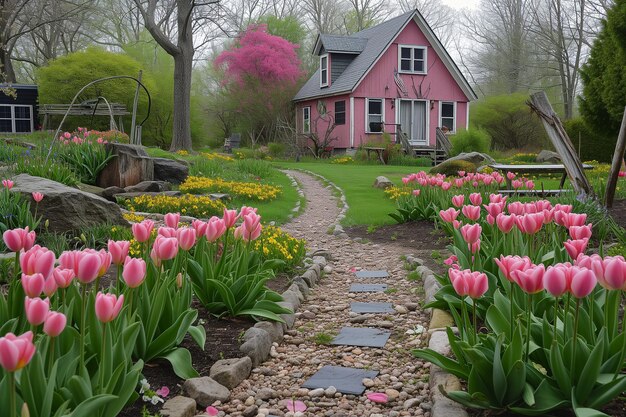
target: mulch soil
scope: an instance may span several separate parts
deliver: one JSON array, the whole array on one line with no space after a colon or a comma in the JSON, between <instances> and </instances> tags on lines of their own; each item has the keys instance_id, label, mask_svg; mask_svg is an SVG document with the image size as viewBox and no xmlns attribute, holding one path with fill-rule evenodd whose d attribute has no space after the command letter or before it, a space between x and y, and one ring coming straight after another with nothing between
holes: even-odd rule
<instances>
[{"instance_id":1,"label":"mulch soil","mask_svg":"<svg viewBox=\"0 0 626 417\"><path fill-rule=\"evenodd\" d=\"M613 218L619 226L626 228L626 200L615 200L611 209L609 209L609 213Z\"/></svg>"},{"instance_id":2,"label":"mulch soil","mask_svg":"<svg viewBox=\"0 0 626 417\"><path fill-rule=\"evenodd\" d=\"M420 249L418 250L430 249L434 250L443 249L448 245L449 239L442 231L435 229L433 222L424 220L422 221L415 221L402 224L385 225L374 228L369 228L366 226L356 226L345 228L346 233L352 238L358 237L369 240L374 243L392 243L406 247L408 249Z\"/></svg>"}]
</instances>

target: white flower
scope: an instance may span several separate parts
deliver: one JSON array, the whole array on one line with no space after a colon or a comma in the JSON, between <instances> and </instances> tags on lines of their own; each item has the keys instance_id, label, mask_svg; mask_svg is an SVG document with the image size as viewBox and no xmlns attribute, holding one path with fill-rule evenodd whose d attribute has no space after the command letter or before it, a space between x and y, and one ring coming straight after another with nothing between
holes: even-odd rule
<instances>
[{"instance_id":1,"label":"white flower","mask_svg":"<svg viewBox=\"0 0 626 417\"><path fill-rule=\"evenodd\" d=\"M156 405L160 402L163 403L164 401L163 399L156 395L155 395L151 398L150 402L154 405Z\"/></svg>"},{"instance_id":2,"label":"white flower","mask_svg":"<svg viewBox=\"0 0 626 417\"><path fill-rule=\"evenodd\" d=\"M140 385L141 385L139 393L142 394L146 391L150 389L150 385L145 378L139 381Z\"/></svg>"},{"instance_id":3,"label":"white flower","mask_svg":"<svg viewBox=\"0 0 626 417\"><path fill-rule=\"evenodd\" d=\"M143 395L142 398L143 401L146 402L151 402L151 397L147 396L148 395Z\"/></svg>"}]
</instances>

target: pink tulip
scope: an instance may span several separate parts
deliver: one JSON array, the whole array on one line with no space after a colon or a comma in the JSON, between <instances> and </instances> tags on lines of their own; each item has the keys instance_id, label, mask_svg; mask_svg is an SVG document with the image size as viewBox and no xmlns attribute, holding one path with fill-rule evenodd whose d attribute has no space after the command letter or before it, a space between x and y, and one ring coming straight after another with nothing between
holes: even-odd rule
<instances>
[{"instance_id":1,"label":"pink tulip","mask_svg":"<svg viewBox=\"0 0 626 417\"><path fill-rule=\"evenodd\" d=\"M140 223L136 223L132 225L132 232L134 237L137 242L142 243L147 241L151 238L151 233L154 227L154 222L150 220L145 220Z\"/></svg>"},{"instance_id":2,"label":"pink tulip","mask_svg":"<svg viewBox=\"0 0 626 417\"><path fill-rule=\"evenodd\" d=\"M535 185L533 181L531 180L527 180L529 181L526 181L525 185L527 189L531 190L535 188Z\"/></svg>"},{"instance_id":3,"label":"pink tulip","mask_svg":"<svg viewBox=\"0 0 626 417\"><path fill-rule=\"evenodd\" d=\"M304 402L298 400L294 400L290 399L285 401L285 405L288 410L289 411L293 413L306 411L307 408Z\"/></svg>"},{"instance_id":4,"label":"pink tulip","mask_svg":"<svg viewBox=\"0 0 626 417\"><path fill-rule=\"evenodd\" d=\"M568 279L566 270L562 267L556 266L550 266L545 272L543 279L543 284L548 293L549 293L555 297L560 297L568 291L569 287Z\"/></svg>"},{"instance_id":5,"label":"pink tulip","mask_svg":"<svg viewBox=\"0 0 626 417\"><path fill-rule=\"evenodd\" d=\"M32 194L33 200L37 203L41 202L44 197L44 196L42 193L38 192L33 192Z\"/></svg>"},{"instance_id":6,"label":"pink tulip","mask_svg":"<svg viewBox=\"0 0 626 417\"><path fill-rule=\"evenodd\" d=\"M3 187L9 190L13 188L14 184L13 180L5 179L1 181L3 182L2 183Z\"/></svg>"},{"instance_id":7,"label":"pink tulip","mask_svg":"<svg viewBox=\"0 0 626 417\"><path fill-rule=\"evenodd\" d=\"M92 253L84 251L81 253L77 254L77 263L75 271L76 278L83 284L88 284L95 280L99 275L102 262L100 255L96 252Z\"/></svg>"},{"instance_id":8,"label":"pink tulip","mask_svg":"<svg viewBox=\"0 0 626 417\"><path fill-rule=\"evenodd\" d=\"M524 271L520 270L515 270L511 271L511 275L515 283L525 292L529 294L534 294L543 290L543 278L545 271L543 264L540 264L529 268Z\"/></svg>"},{"instance_id":9,"label":"pink tulip","mask_svg":"<svg viewBox=\"0 0 626 417\"><path fill-rule=\"evenodd\" d=\"M113 294L103 294L102 292L98 292L96 296L95 305L95 312L98 319L100 321L103 323L107 323L113 321L118 315L122 308L124 299L124 295L120 295L119 298Z\"/></svg>"},{"instance_id":10,"label":"pink tulip","mask_svg":"<svg viewBox=\"0 0 626 417\"><path fill-rule=\"evenodd\" d=\"M464 177L466 173L466 171L461 170L457 172L459 177Z\"/></svg>"},{"instance_id":11,"label":"pink tulip","mask_svg":"<svg viewBox=\"0 0 626 417\"><path fill-rule=\"evenodd\" d=\"M11 332L0 338L0 365L4 368L6 372L14 372L23 368L30 362L36 350L35 346L32 342L33 338L33 333L29 331L19 336L16 336Z\"/></svg>"},{"instance_id":12,"label":"pink tulip","mask_svg":"<svg viewBox=\"0 0 626 417\"><path fill-rule=\"evenodd\" d=\"M257 208L245 206L242 206L239 212L238 218L243 218L250 213L257 213Z\"/></svg>"},{"instance_id":13,"label":"pink tulip","mask_svg":"<svg viewBox=\"0 0 626 417\"><path fill-rule=\"evenodd\" d=\"M34 243L36 236L34 231L29 232L29 228L27 227L23 229L21 228L6 230L3 234L3 241L10 251L15 252L19 252L22 250L27 250L31 249Z\"/></svg>"},{"instance_id":14,"label":"pink tulip","mask_svg":"<svg viewBox=\"0 0 626 417\"><path fill-rule=\"evenodd\" d=\"M505 233L509 233L516 224L516 215L506 215L502 213L496 216L496 224L499 230Z\"/></svg>"},{"instance_id":15,"label":"pink tulip","mask_svg":"<svg viewBox=\"0 0 626 417\"><path fill-rule=\"evenodd\" d=\"M613 290L626 289L626 262L622 259L617 258L619 257L608 257L604 259L604 282L606 287ZM599 280L601 284L603 282Z\"/></svg>"},{"instance_id":16,"label":"pink tulip","mask_svg":"<svg viewBox=\"0 0 626 417\"><path fill-rule=\"evenodd\" d=\"M482 227L478 224L474 224L470 225L465 225L460 228L463 239L469 244L473 244L479 240L482 232Z\"/></svg>"},{"instance_id":17,"label":"pink tulip","mask_svg":"<svg viewBox=\"0 0 626 417\"><path fill-rule=\"evenodd\" d=\"M233 227L237 220L237 211L235 210L230 210L224 209L223 215L223 219L227 228L229 228Z\"/></svg>"},{"instance_id":18,"label":"pink tulip","mask_svg":"<svg viewBox=\"0 0 626 417\"><path fill-rule=\"evenodd\" d=\"M115 265L120 265L124 263L127 256L128 256L130 245L130 241L118 241L108 240L108 250L111 255L112 261Z\"/></svg>"},{"instance_id":19,"label":"pink tulip","mask_svg":"<svg viewBox=\"0 0 626 417\"><path fill-rule=\"evenodd\" d=\"M490 216L495 219L498 215L502 213L504 208L504 203L489 203L488 205L484 205L484 207L487 212Z\"/></svg>"},{"instance_id":20,"label":"pink tulip","mask_svg":"<svg viewBox=\"0 0 626 417\"><path fill-rule=\"evenodd\" d=\"M523 233L532 235L537 233L541 229L543 225L543 213L531 213L520 216L516 216L516 224L519 230Z\"/></svg>"},{"instance_id":21,"label":"pink tulip","mask_svg":"<svg viewBox=\"0 0 626 417\"><path fill-rule=\"evenodd\" d=\"M208 226L207 222L202 221L197 219L192 221L192 226L196 231L197 236L200 237L204 236L206 234L207 226Z\"/></svg>"},{"instance_id":22,"label":"pink tulip","mask_svg":"<svg viewBox=\"0 0 626 417\"><path fill-rule=\"evenodd\" d=\"M454 264L458 262L458 257L455 255L451 255L451 256L445 259L444 262L445 265L451 266Z\"/></svg>"},{"instance_id":23,"label":"pink tulip","mask_svg":"<svg viewBox=\"0 0 626 417\"><path fill-rule=\"evenodd\" d=\"M514 281L511 273L516 270L520 270L524 271L533 266L529 257L512 256L511 255L507 256L500 255L500 258L494 258L495 263L497 264L501 272L506 279L512 282Z\"/></svg>"},{"instance_id":24,"label":"pink tulip","mask_svg":"<svg viewBox=\"0 0 626 417\"><path fill-rule=\"evenodd\" d=\"M480 239L475 242L470 244L468 244L468 248L472 254L474 254L480 251L481 242Z\"/></svg>"},{"instance_id":25,"label":"pink tulip","mask_svg":"<svg viewBox=\"0 0 626 417\"><path fill-rule=\"evenodd\" d=\"M582 239L570 240L563 242L565 249L572 259L576 259L580 254L584 253L587 247L589 240L587 237Z\"/></svg>"},{"instance_id":26,"label":"pink tulip","mask_svg":"<svg viewBox=\"0 0 626 417\"><path fill-rule=\"evenodd\" d=\"M452 184L449 182L443 182L440 187L443 191L447 191L451 188Z\"/></svg>"},{"instance_id":27,"label":"pink tulip","mask_svg":"<svg viewBox=\"0 0 626 417\"><path fill-rule=\"evenodd\" d=\"M38 245L35 245L29 250L20 254L20 265L23 273L30 275L37 273L41 273L46 280L51 275L54 268L55 258L55 254L51 251Z\"/></svg>"},{"instance_id":28,"label":"pink tulip","mask_svg":"<svg viewBox=\"0 0 626 417\"><path fill-rule=\"evenodd\" d=\"M478 206L468 205L464 205L461 210L464 216L469 219L475 221L479 219L480 217L480 207Z\"/></svg>"},{"instance_id":29,"label":"pink tulip","mask_svg":"<svg viewBox=\"0 0 626 417\"><path fill-rule=\"evenodd\" d=\"M597 281L593 271L585 268L576 268L579 270L573 274L571 282L571 292L574 297L579 298L583 298L587 296L592 292L596 285Z\"/></svg>"},{"instance_id":30,"label":"pink tulip","mask_svg":"<svg viewBox=\"0 0 626 417\"><path fill-rule=\"evenodd\" d=\"M463 206L464 202L465 196L461 194L462 195L457 195L452 197L452 203L456 208Z\"/></svg>"},{"instance_id":31,"label":"pink tulip","mask_svg":"<svg viewBox=\"0 0 626 417\"><path fill-rule=\"evenodd\" d=\"M589 224L581 226L570 226L568 230L569 234L572 239L582 239L586 238L588 239L591 237L592 233L592 225L590 222Z\"/></svg>"},{"instance_id":32,"label":"pink tulip","mask_svg":"<svg viewBox=\"0 0 626 417\"><path fill-rule=\"evenodd\" d=\"M514 173L509 171L510 172L507 172L506 176L509 180L513 180L516 176Z\"/></svg>"},{"instance_id":33,"label":"pink tulip","mask_svg":"<svg viewBox=\"0 0 626 417\"><path fill-rule=\"evenodd\" d=\"M53 276L58 287L64 289L70 286L72 281L75 276L73 269L66 269L59 267L53 270Z\"/></svg>"},{"instance_id":34,"label":"pink tulip","mask_svg":"<svg viewBox=\"0 0 626 417\"><path fill-rule=\"evenodd\" d=\"M212 406L208 406L205 411L208 416L213 417L218 416L219 412L220 411L216 408Z\"/></svg>"},{"instance_id":35,"label":"pink tulip","mask_svg":"<svg viewBox=\"0 0 626 417\"><path fill-rule=\"evenodd\" d=\"M177 230L177 238L180 248L186 251L190 250L196 242L196 230L192 228L182 228Z\"/></svg>"},{"instance_id":36,"label":"pink tulip","mask_svg":"<svg viewBox=\"0 0 626 417\"><path fill-rule=\"evenodd\" d=\"M164 217L164 221L167 227L169 227L175 229L177 228L180 221L180 213L167 213Z\"/></svg>"},{"instance_id":37,"label":"pink tulip","mask_svg":"<svg viewBox=\"0 0 626 417\"><path fill-rule=\"evenodd\" d=\"M459 213L459 211L451 207L446 210L440 210L439 215L440 217L444 222L451 223L456 219Z\"/></svg>"},{"instance_id":38,"label":"pink tulip","mask_svg":"<svg viewBox=\"0 0 626 417\"><path fill-rule=\"evenodd\" d=\"M162 236L168 238L176 238L177 234L177 229L169 227L160 227L157 232L158 236Z\"/></svg>"},{"instance_id":39,"label":"pink tulip","mask_svg":"<svg viewBox=\"0 0 626 417\"><path fill-rule=\"evenodd\" d=\"M375 403L387 403L388 401L388 395L384 393L378 392L374 392L376 393L369 393L366 395L368 400Z\"/></svg>"},{"instance_id":40,"label":"pink tulip","mask_svg":"<svg viewBox=\"0 0 626 417\"><path fill-rule=\"evenodd\" d=\"M246 242L250 241L255 240L259 237L261 233L262 227L260 223L261 218L262 217L253 212L248 214L243 218L243 222L240 227L241 229L241 238Z\"/></svg>"},{"instance_id":41,"label":"pink tulip","mask_svg":"<svg viewBox=\"0 0 626 417\"><path fill-rule=\"evenodd\" d=\"M470 193L469 199L472 205L476 206L480 206L482 203L482 197L480 193L472 193L471 195Z\"/></svg>"},{"instance_id":42,"label":"pink tulip","mask_svg":"<svg viewBox=\"0 0 626 417\"><path fill-rule=\"evenodd\" d=\"M55 277L54 276L54 270L52 274L45 280L43 292L48 297L52 297L58 288Z\"/></svg>"},{"instance_id":43,"label":"pink tulip","mask_svg":"<svg viewBox=\"0 0 626 417\"><path fill-rule=\"evenodd\" d=\"M41 273L37 273L29 275L23 273L21 276L21 283L24 291L27 296L33 298L38 297L42 293L45 283L45 279Z\"/></svg>"},{"instance_id":44,"label":"pink tulip","mask_svg":"<svg viewBox=\"0 0 626 417\"><path fill-rule=\"evenodd\" d=\"M129 288L136 288L140 286L143 282L146 276L146 264L143 259L133 258L127 257L124 263L124 266L122 274L124 281Z\"/></svg>"},{"instance_id":45,"label":"pink tulip","mask_svg":"<svg viewBox=\"0 0 626 417\"><path fill-rule=\"evenodd\" d=\"M29 323L34 326L39 326L44 322L49 310L50 302L48 298L44 300L38 297L34 298L25 297L25 309L26 317Z\"/></svg>"},{"instance_id":46,"label":"pink tulip","mask_svg":"<svg viewBox=\"0 0 626 417\"><path fill-rule=\"evenodd\" d=\"M226 222L224 220L214 216L212 216L207 225L206 232L206 237L208 242L213 242L220 238L227 230Z\"/></svg>"},{"instance_id":47,"label":"pink tulip","mask_svg":"<svg viewBox=\"0 0 626 417\"><path fill-rule=\"evenodd\" d=\"M412 191L412 195L417 197L421 194L421 190L419 189L415 189Z\"/></svg>"},{"instance_id":48,"label":"pink tulip","mask_svg":"<svg viewBox=\"0 0 626 417\"><path fill-rule=\"evenodd\" d=\"M473 272L468 269L460 271L457 271L453 274L454 278L451 277L453 287L459 296L469 296L474 299L481 298L488 289L488 279L486 274L477 271Z\"/></svg>"},{"instance_id":49,"label":"pink tulip","mask_svg":"<svg viewBox=\"0 0 626 417\"><path fill-rule=\"evenodd\" d=\"M587 214L585 213L577 214L579 213L568 213L566 217L565 215L564 222L564 226L568 228L572 226L582 226L586 223Z\"/></svg>"},{"instance_id":50,"label":"pink tulip","mask_svg":"<svg viewBox=\"0 0 626 417\"><path fill-rule=\"evenodd\" d=\"M489 197L489 202L492 203L505 203L507 198L507 197L500 194L490 194Z\"/></svg>"},{"instance_id":51,"label":"pink tulip","mask_svg":"<svg viewBox=\"0 0 626 417\"><path fill-rule=\"evenodd\" d=\"M153 245L153 250L157 259L162 260L168 260L173 259L177 255L178 251L178 242L176 238L168 238L160 236L157 236Z\"/></svg>"},{"instance_id":52,"label":"pink tulip","mask_svg":"<svg viewBox=\"0 0 626 417\"><path fill-rule=\"evenodd\" d=\"M62 333L66 326L67 322L67 318L63 313L50 311L47 315L45 320L43 329L44 333L51 337L58 337Z\"/></svg>"}]
</instances>

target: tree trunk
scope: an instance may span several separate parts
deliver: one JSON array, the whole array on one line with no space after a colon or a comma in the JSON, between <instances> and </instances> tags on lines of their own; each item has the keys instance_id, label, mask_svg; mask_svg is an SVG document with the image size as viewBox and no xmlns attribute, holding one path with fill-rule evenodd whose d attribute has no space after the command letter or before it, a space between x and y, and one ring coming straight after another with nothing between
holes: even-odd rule
<instances>
[{"instance_id":1,"label":"tree trunk","mask_svg":"<svg viewBox=\"0 0 626 417\"><path fill-rule=\"evenodd\" d=\"M16 83L16 77L15 73L10 56L10 54L4 48L0 47L0 82Z\"/></svg>"},{"instance_id":2,"label":"tree trunk","mask_svg":"<svg viewBox=\"0 0 626 417\"><path fill-rule=\"evenodd\" d=\"M173 133L170 151L185 150L192 150L192 145L190 123L190 111L191 89L193 54L193 46L190 52L183 48L181 53L174 56L174 92L173 97L174 101L173 114Z\"/></svg>"}]
</instances>

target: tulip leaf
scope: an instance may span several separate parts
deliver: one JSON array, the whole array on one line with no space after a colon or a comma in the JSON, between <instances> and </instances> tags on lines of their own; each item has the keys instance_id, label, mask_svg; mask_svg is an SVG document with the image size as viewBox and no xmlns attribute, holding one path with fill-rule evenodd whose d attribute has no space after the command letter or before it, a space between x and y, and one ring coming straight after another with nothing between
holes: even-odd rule
<instances>
[{"instance_id":1,"label":"tulip leaf","mask_svg":"<svg viewBox=\"0 0 626 417\"><path fill-rule=\"evenodd\" d=\"M487 409L491 408L489 401L485 397L484 395L476 394L470 395L469 393L462 391L453 391L445 393L447 397L461 404L471 408Z\"/></svg>"},{"instance_id":2,"label":"tulip leaf","mask_svg":"<svg viewBox=\"0 0 626 417\"><path fill-rule=\"evenodd\" d=\"M585 404L588 397L595 385L595 382L599 376L604 352L604 344L603 339L600 339L588 357L584 367L579 377L575 391L576 400L581 403Z\"/></svg>"},{"instance_id":3,"label":"tulip leaf","mask_svg":"<svg viewBox=\"0 0 626 417\"><path fill-rule=\"evenodd\" d=\"M493 330L496 335L506 334L510 333L510 326L509 319L503 315L496 305L492 305L488 308L486 316L486 320L489 325Z\"/></svg>"},{"instance_id":4,"label":"tulip leaf","mask_svg":"<svg viewBox=\"0 0 626 417\"><path fill-rule=\"evenodd\" d=\"M198 376L198 373L193 369L191 355L187 349L179 347L173 350L162 357L170 362L174 371L177 376L184 379L188 379L193 378Z\"/></svg>"},{"instance_id":5,"label":"tulip leaf","mask_svg":"<svg viewBox=\"0 0 626 417\"><path fill-rule=\"evenodd\" d=\"M503 401L505 396L507 392L507 378L504 370L502 365L501 354L502 345L504 337L504 334L499 334L493 354L493 367L492 365L493 385L494 393L497 400L498 405L503 405Z\"/></svg>"},{"instance_id":6,"label":"tulip leaf","mask_svg":"<svg viewBox=\"0 0 626 417\"><path fill-rule=\"evenodd\" d=\"M626 377L621 375L606 383L592 391L591 395L589 396L591 400L587 405L590 407L600 407L613 399L619 395L624 391L626 391Z\"/></svg>"},{"instance_id":7,"label":"tulip leaf","mask_svg":"<svg viewBox=\"0 0 626 417\"><path fill-rule=\"evenodd\" d=\"M569 393L571 390L571 386L570 377L567 371L567 368L563 362L561 354L561 345L553 344L550 350L550 365L557 383L560 389L564 392Z\"/></svg>"},{"instance_id":8,"label":"tulip leaf","mask_svg":"<svg viewBox=\"0 0 626 417\"><path fill-rule=\"evenodd\" d=\"M113 395L105 394L101 394L94 396L90 397L81 402L68 417L93 417L94 415L98 415L98 412L103 409L109 402L114 401L117 397Z\"/></svg>"},{"instance_id":9,"label":"tulip leaf","mask_svg":"<svg viewBox=\"0 0 626 417\"><path fill-rule=\"evenodd\" d=\"M416 349L412 351L413 356L423 359L436 365L448 372L462 379L467 379L469 375L469 371L467 367L463 366L456 361L438 353L431 349Z\"/></svg>"},{"instance_id":10,"label":"tulip leaf","mask_svg":"<svg viewBox=\"0 0 626 417\"><path fill-rule=\"evenodd\" d=\"M279 316L277 314L265 309L252 308L250 309L242 310L237 313L237 315L246 315L260 317L273 321L284 323L284 320Z\"/></svg>"},{"instance_id":11,"label":"tulip leaf","mask_svg":"<svg viewBox=\"0 0 626 417\"><path fill-rule=\"evenodd\" d=\"M525 382L522 397L525 403L530 406L534 406L536 402L535 399L533 391L531 385Z\"/></svg>"},{"instance_id":12,"label":"tulip leaf","mask_svg":"<svg viewBox=\"0 0 626 417\"><path fill-rule=\"evenodd\" d=\"M580 408L574 408L574 412L576 416L577 417L610 417L609 415L594 409L588 408L582 408L578 407Z\"/></svg>"},{"instance_id":13,"label":"tulip leaf","mask_svg":"<svg viewBox=\"0 0 626 417\"><path fill-rule=\"evenodd\" d=\"M198 326L190 326L188 331L192 338L198 345L203 351L205 349L206 339L206 331L205 327L201 325L196 325Z\"/></svg>"},{"instance_id":14,"label":"tulip leaf","mask_svg":"<svg viewBox=\"0 0 626 417\"><path fill-rule=\"evenodd\" d=\"M507 390L504 402L505 405L518 400L523 394L527 385L526 380L526 365L520 360L515 362L512 368L508 371L506 379L507 383Z\"/></svg>"}]
</instances>

